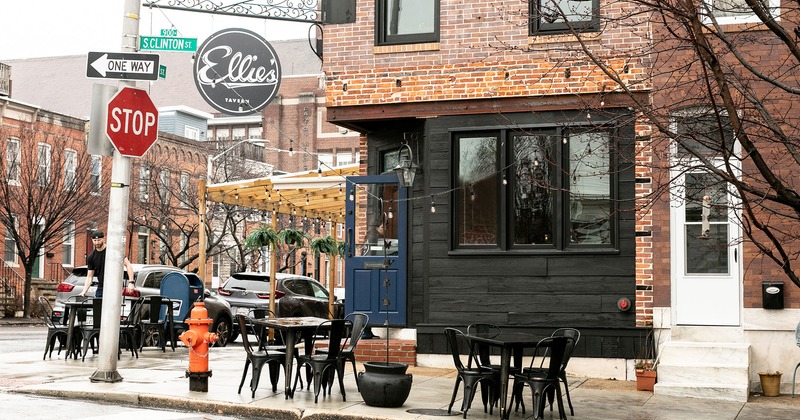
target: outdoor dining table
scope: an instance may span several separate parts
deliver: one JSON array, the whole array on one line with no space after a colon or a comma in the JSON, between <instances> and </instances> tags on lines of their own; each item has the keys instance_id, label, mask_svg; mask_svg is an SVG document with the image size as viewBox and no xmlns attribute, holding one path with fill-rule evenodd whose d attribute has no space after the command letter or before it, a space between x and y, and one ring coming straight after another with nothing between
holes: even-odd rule
<instances>
[{"instance_id":1,"label":"outdoor dining table","mask_svg":"<svg viewBox=\"0 0 800 420\"><path fill-rule=\"evenodd\" d=\"M65 360L72 356L76 359L79 357L79 351L73 347L73 339L75 327L75 320L76 316L79 311L86 311L92 309L92 301L88 299L84 300L78 301L68 301L64 303L65 307L65 312L68 313L68 326L67 330L66 355Z\"/></svg>"},{"instance_id":2,"label":"outdoor dining table","mask_svg":"<svg viewBox=\"0 0 800 420\"><path fill-rule=\"evenodd\" d=\"M329 319L314 317L284 317L282 318L260 318L252 319L252 322L256 325L286 332L284 336L286 347L286 355L284 365L285 387L285 399L293 398L291 377L296 341L296 334L300 333L305 343L305 350L306 354L310 354L312 350L311 346L312 342L312 337L318 326Z\"/></svg>"},{"instance_id":3,"label":"outdoor dining table","mask_svg":"<svg viewBox=\"0 0 800 420\"><path fill-rule=\"evenodd\" d=\"M514 366L521 369L523 348L534 348L542 338L532 334L520 332L501 332L491 331L493 332L464 334L471 346L475 344L483 344L499 348L501 353L500 370L500 388L501 392L500 399L500 408L501 418L507 418L508 415L506 406L508 389L508 383L512 352L514 357Z\"/></svg>"}]
</instances>

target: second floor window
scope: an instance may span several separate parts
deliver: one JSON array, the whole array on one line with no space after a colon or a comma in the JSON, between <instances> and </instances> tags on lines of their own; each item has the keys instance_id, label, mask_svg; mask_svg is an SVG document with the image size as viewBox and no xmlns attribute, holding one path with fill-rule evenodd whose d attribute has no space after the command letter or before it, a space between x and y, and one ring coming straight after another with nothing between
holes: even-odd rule
<instances>
[{"instance_id":1,"label":"second floor window","mask_svg":"<svg viewBox=\"0 0 800 420\"><path fill-rule=\"evenodd\" d=\"M555 32L568 33L574 31L578 32L599 30L599 0L531 0L529 4L530 10L530 21L529 30L531 36L539 35L544 32L549 33Z\"/></svg>"},{"instance_id":2,"label":"second floor window","mask_svg":"<svg viewBox=\"0 0 800 420\"><path fill-rule=\"evenodd\" d=\"M76 186L77 156L77 151L70 149L65 150L64 175L64 186L65 190L70 191L74 191Z\"/></svg>"},{"instance_id":3,"label":"second floor window","mask_svg":"<svg viewBox=\"0 0 800 420\"><path fill-rule=\"evenodd\" d=\"M439 20L439 0L376 0L376 45L390 45L438 42L440 29Z\"/></svg>"},{"instance_id":4,"label":"second floor window","mask_svg":"<svg viewBox=\"0 0 800 420\"><path fill-rule=\"evenodd\" d=\"M37 149L37 184L41 187L47 186L50 181L51 155L51 147L49 144L39 143Z\"/></svg>"},{"instance_id":5,"label":"second floor window","mask_svg":"<svg viewBox=\"0 0 800 420\"><path fill-rule=\"evenodd\" d=\"M180 189L179 193L180 201L179 205L182 207L188 207L190 175L184 172L180 176L180 183L179 187Z\"/></svg>"},{"instance_id":6,"label":"second floor window","mask_svg":"<svg viewBox=\"0 0 800 420\"><path fill-rule=\"evenodd\" d=\"M139 195L139 202L147 202L149 198L150 171L150 170L146 165L139 166L139 189L138 187Z\"/></svg>"},{"instance_id":7,"label":"second floor window","mask_svg":"<svg viewBox=\"0 0 800 420\"><path fill-rule=\"evenodd\" d=\"M92 156L91 160L90 171L90 183L91 193L96 195L101 193L102 183L102 160L100 156Z\"/></svg>"},{"instance_id":8,"label":"second floor window","mask_svg":"<svg viewBox=\"0 0 800 420\"><path fill-rule=\"evenodd\" d=\"M13 138L8 140L6 152L6 175L10 184L18 184L20 176L20 161L21 157L20 144L19 140Z\"/></svg>"},{"instance_id":9,"label":"second floor window","mask_svg":"<svg viewBox=\"0 0 800 420\"><path fill-rule=\"evenodd\" d=\"M74 265L74 254L75 232L75 223L72 221L67 221L65 224L63 234L64 232L62 247L62 265L69 266Z\"/></svg>"},{"instance_id":10,"label":"second floor window","mask_svg":"<svg viewBox=\"0 0 800 420\"><path fill-rule=\"evenodd\" d=\"M17 265L17 244L15 240L11 230L6 227L6 232L4 240L4 260L7 264L12 265ZM14 226L15 230L18 230L18 219L16 215L12 215L12 222Z\"/></svg>"},{"instance_id":11,"label":"second floor window","mask_svg":"<svg viewBox=\"0 0 800 420\"><path fill-rule=\"evenodd\" d=\"M160 172L160 176L159 197L162 204L169 204L170 173L169 170L163 170Z\"/></svg>"},{"instance_id":12,"label":"second floor window","mask_svg":"<svg viewBox=\"0 0 800 420\"><path fill-rule=\"evenodd\" d=\"M756 23L762 22L745 0L705 0L706 6L718 24L725 24ZM780 0L764 0L764 5L768 7L771 15L778 19L780 12ZM707 23L711 23L711 19L708 17L703 20Z\"/></svg>"}]
</instances>

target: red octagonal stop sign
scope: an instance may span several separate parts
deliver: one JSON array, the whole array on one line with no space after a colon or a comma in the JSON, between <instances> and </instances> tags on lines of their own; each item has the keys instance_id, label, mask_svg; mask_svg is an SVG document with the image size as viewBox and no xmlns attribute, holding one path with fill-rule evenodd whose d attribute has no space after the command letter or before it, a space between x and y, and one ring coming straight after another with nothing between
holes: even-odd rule
<instances>
[{"instance_id":1,"label":"red octagonal stop sign","mask_svg":"<svg viewBox=\"0 0 800 420\"><path fill-rule=\"evenodd\" d=\"M122 156L140 157L148 150L157 139L158 131L158 111L145 90L128 87L124 87L113 96L108 104L106 133L117 150Z\"/></svg>"}]
</instances>

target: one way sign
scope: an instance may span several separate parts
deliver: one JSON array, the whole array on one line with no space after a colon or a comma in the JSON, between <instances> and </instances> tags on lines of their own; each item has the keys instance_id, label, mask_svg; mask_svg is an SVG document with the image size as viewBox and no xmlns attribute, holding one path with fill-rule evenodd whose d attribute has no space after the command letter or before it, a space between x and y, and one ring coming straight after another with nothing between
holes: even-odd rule
<instances>
[{"instance_id":1,"label":"one way sign","mask_svg":"<svg viewBox=\"0 0 800 420\"><path fill-rule=\"evenodd\" d=\"M159 54L153 54L117 53L109 52L88 52L87 77L94 78L132 80L157 80L159 72Z\"/></svg>"}]
</instances>

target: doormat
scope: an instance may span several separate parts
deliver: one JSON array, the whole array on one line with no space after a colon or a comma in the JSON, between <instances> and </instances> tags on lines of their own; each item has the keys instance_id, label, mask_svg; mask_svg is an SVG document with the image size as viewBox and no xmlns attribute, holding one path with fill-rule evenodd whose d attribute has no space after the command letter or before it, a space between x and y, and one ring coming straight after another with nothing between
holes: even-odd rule
<instances>
[{"instance_id":1,"label":"doormat","mask_svg":"<svg viewBox=\"0 0 800 420\"><path fill-rule=\"evenodd\" d=\"M444 409L409 409L405 412L412 414L424 415L433 416L460 416L462 413L459 411L453 411L450 413Z\"/></svg>"}]
</instances>

